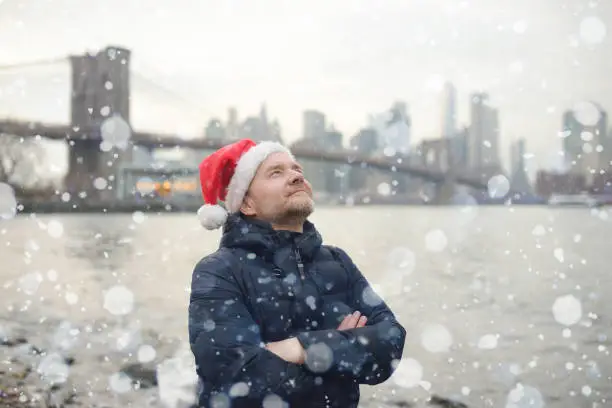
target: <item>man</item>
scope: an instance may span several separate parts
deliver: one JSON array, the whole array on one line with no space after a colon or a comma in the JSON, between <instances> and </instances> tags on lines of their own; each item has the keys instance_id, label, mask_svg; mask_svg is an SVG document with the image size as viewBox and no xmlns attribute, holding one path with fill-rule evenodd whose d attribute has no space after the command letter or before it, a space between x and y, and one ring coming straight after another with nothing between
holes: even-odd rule
<instances>
[{"instance_id":1,"label":"man","mask_svg":"<svg viewBox=\"0 0 612 408\"><path fill-rule=\"evenodd\" d=\"M200 180L205 204L198 212L202 225L209 229L224 228L220 248L197 264L193 273L189 312L189 336L201 384L200 407L357 407L359 400L359 384L378 384L390 377L403 352L405 332L385 303L377 296L347 254L339 248L323 245L321 236L307 218L313 211L312 189L291 153L281 144L270 142L255 143L246 139L224 147L205 159L200 166Z\"/></svg>"}]
</instances>

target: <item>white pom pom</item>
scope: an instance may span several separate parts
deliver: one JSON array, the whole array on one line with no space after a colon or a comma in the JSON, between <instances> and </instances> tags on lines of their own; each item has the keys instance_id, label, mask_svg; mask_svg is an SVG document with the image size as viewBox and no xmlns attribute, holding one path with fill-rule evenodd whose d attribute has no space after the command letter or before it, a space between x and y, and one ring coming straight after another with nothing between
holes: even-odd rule
<instances>
[{"instance_id":1,"label":"white pom pom","mask_svg":"<svg viewBox=\"0 0 612 408\"><path fill-rule=\"evenodd\" d=\"M219 205L213 205L205 204L198 209L197 214L201 224L205 229L212 230L217 229L224 225L227 219L228 215L227 211Z\"/></svg>"}]
</instances>

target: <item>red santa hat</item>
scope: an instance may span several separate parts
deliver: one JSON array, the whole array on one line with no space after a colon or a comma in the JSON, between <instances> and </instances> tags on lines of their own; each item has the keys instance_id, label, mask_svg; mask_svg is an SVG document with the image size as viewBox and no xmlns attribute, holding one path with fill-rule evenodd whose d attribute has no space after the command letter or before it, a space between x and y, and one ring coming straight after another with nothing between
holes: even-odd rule
<instances>
[{"instance_id":1,"label":"red santa hat","mask_svg":"<svg viewBox=\"0 0 612 408\"><path fill-rule=\"evenodd\" d=\"M197 212L201 225L207 229L212 230L223 226L229 213L238 212L242 204L244 197L259 166L271 153L280 152L286 153L293 157L290 151L280 143L267 141L256 144L255 142L249 139L244 139L223 147L204 159L199 166L199 170L202 194L205 203ZM224 203L223 207L220 202Z\"/></svg>"}]
</instances>

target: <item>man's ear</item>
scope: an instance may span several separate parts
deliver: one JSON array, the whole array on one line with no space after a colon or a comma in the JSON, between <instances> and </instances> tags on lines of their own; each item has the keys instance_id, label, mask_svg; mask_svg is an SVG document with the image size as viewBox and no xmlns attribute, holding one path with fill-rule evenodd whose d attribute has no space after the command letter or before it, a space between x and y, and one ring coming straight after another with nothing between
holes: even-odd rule
<instances>
[{"instance_id":1,"label":"man's ear","mask_svg":"<svg viewBox=\"0 0 612 408\"><path fill-rule=\"evenodd\" d=\"M247 195L246 195L241 205L240 210L241 213L247 216L255 216L256 214L255 208L254 208L253 204L253 200Z\"/></svg>"}]
</instances>

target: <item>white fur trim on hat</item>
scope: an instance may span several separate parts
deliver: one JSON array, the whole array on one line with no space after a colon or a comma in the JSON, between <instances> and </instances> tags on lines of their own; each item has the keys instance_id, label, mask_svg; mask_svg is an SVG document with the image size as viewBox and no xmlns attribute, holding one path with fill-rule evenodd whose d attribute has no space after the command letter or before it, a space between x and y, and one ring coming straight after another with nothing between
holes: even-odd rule
<instances>
[{"instance_id":1,"label":"white fur trim on hat","mask_svg":"<svg viewBox=\"0 0 612 408\"><path fill-rule=\"evenodd\" d=\"M277 152L283 152L288 154L293 158L289 149L277 142L265 141L254 146L245 153L238 161L234 173L229 184L226 199L227 210L231 213L237 212L241 206L245 195L253 179L260 164L271 154Z\"/></svg>"},{"instance_id":2,"label":"white fur trim on hat","mask_svg":"<svg viewBox=\"0 0 612 408\"><path fill-rule=\"evenodd\" d=\"M223 207L219 205L215 205L205 204L198 209L197 214L198 217L202 226L207 229L210 230L218 229L224 225L228 216L227 211Z\"/></svg>"}]
</instances>

